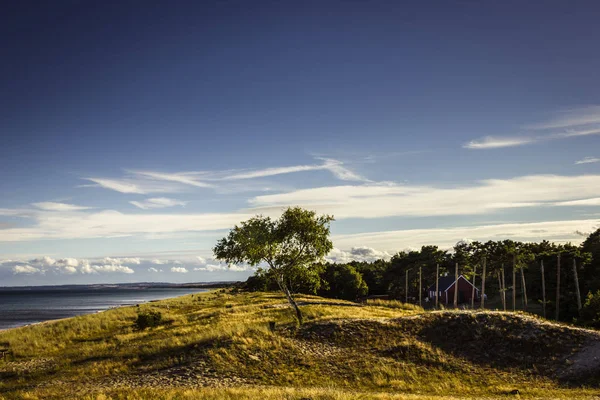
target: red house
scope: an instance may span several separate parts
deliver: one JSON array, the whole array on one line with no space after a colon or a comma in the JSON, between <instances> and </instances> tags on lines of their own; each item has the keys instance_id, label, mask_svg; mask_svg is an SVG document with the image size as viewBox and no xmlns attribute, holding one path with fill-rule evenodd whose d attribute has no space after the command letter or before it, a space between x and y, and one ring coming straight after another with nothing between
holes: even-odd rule
<instances>
[{"instance_id":1,"label":"red house","mask_svg":"<svg viewBox=\"0 0 600 400\"><path fill-rule=\"evenodd\" d=\"M439 288L438 289L439 303L448 305L449 304L453 304L454 300L454 292L457 286L458 288L458 303L470 303L471 301L474 286L461 274L458 279L458 285L454 276L450 276L440 277L438 284ZM435 303L436 289L435 283L428 288L428 297ZM475 300L479 300L480 297L478 288L475 288Z\"/></svg>"}]
</instances>

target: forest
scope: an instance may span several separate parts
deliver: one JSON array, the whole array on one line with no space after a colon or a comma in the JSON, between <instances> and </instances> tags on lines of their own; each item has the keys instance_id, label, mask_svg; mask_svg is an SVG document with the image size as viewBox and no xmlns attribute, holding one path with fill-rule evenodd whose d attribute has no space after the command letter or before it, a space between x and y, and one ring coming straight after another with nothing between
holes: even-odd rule
<instances>
[{"instance_id":1,"label":"forest","mask_svg":"<svg viewBox=\"0 0 600 400\"><path fill-rule=\"evenodd\" d=\"M428 298L427 288L436 282L436 276L455 276L456 271L475 285L485 299L484 302L458 304L462 308L481 308L513 311L522 310L560 321L573 322L588 326L600 327L600 228L592 233L579 245L553 243L549 241L530 243L509 240L480 242L459 241L452 249L445 250L433 245L423 246L420 250L400 251L388 260L381 259L370 262L353 261L346 263L318 263L296 268L287 278L290 289L293 293L316 294L326 297L357 301L372 296L382 296L431 308L435 303ZM278 284L267 269L260 269L243 284L245 289L251 291L263 291L278 290Z\"/></svg>"}]
</instances>

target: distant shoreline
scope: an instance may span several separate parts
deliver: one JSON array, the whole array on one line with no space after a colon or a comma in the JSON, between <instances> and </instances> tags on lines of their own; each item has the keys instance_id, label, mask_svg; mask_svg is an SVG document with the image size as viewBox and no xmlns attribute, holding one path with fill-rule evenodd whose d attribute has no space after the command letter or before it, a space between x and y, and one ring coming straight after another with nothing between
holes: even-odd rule
<instances>
[{"instance_id":1,"label":"distant shoreline","mask_svg":"<svg viewBox=\"0 0 600 400\"><path fill-rule=\"evenodd\" d=\"M109 300L111 296L107 296L106 305L100 306L96 309L78 313L75 307L67 310L73 311L73 315L45 319L33 322L25 322L21 325L5 327L0 327L1 332L37 325L57 322L85 315L90 315L124 307L133 307L137 304L146 304L159 301L176 298L192 294L209 291L217 288L201 287L146 287L145 289L161 289L184 290L198 290L191 293L173 293L175 296L141 299L133 301L127 298L117 299L123 303L116 305L111 305ZM31 293L48 293L48 301L52 301L52 297L58 296L55 290L43 290L36 291L32 290ZM53 310L52 308L46 309L39 309L32 307L31 312L39 311L42 315L44 311ZM64 316L65 311L61 304L57 304L56 310L61 310ZM85 298L85 292L77 292L80 300ZM27 297L26 290L15 295L20 296ZM112 289L116 291L119 289L136 289L134 288L117 288L113 287L105 289ZM79 303L76 296L71 304L73 306ZM97 293L93 288L87 288L86 292ZM5 313L10 313L10 310L1 310L0 317ZM10 296L13 291L6 291L1 294ZM59 295L56 299L64 297ZM94 309L94 304L89 306Z\"/></svg>"},{"instance_id":2,"label":"distant shoreline","mask_svg":"<svg viewBox=\"0 0 600 400\"><path fill-rule=\"evenodd\" d=\"M130 289L137 288L141 289L154 288L177 289L177 288L188 289L200 288L202 289L231 287L241 282L238 281L219 281L217 282L205 282L183 283L153 282L119 283L85 284L44 285L32 286L0 286L0 292L7 292L23 290L57 290L80 289L84 288L89 289L117 288Z\"/></svg>"}]
</instances>

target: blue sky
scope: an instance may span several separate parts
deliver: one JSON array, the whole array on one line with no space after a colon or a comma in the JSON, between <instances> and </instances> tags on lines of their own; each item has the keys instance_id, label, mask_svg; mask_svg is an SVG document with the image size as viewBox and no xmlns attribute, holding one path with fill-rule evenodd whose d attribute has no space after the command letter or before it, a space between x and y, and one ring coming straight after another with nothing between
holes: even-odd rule
<instances>
[{"instance_id":1,"label":"blue sky","mask_svg":"<svg viewBox=\"0 0 600 400\"><path fill-rule=\"evenodd\" d=\"M0 18L1 65L0 116L0 285L144 281L206 281L243 278L251 272L241 267L231 270L211 259L211 247L232 225L259 212L276 217L284 207L298 205L334 214L332 260L371 259L428 243L447 247L464 238L476 240L499 239L578 241L600 224L600 108L598 47L600 6L592 1L497 2L279 1L152 2L97 3L60 1L33 6L10 4Z\"/></svg>"}]
</instances>

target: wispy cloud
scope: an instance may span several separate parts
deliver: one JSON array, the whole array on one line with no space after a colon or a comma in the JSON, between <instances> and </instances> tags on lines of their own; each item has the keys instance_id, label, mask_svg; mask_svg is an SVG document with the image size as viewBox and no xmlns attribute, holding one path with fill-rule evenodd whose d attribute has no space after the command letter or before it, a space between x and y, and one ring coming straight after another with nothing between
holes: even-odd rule
<instances>
[{"instance_id":1,"label":"wispy cloud","mask_svg":"<svg viewBox=\"0 0 600 400\"><path fill-rule=\"evenodd\" d=\"M247 170L201 171L195 171L168 173L164 172L143 170L126 170L126 176L122 178L103 178L91 177L85 179L94 183L95 186L127 194L173 193L183 191L190 187L203 188L212 188L219 191L225 191L233 185L233 190L238 190L239 182L249 180L303 172L325 170L330 172L338 179L348 181L369 181L350 169L342 161L326 158L316 158L323 162L318 164L289 166Z\"/></svg>"},{"instance_id":2,"label":"wispy cloud","mask_svg":"<svg viewBox=\"0 0 600 400\"><path fill-rule=\"evenodd\" d=\"M523 241L540 241L545 239L560 243L572 242L579 243L585 239L578 233L583 232L593 232L600 224L600 219L589 220L575 220L523 223L514 223L446 228L418 229L376 232L333 236L333 242L337 248L350 248L354 246L368 246L386 252L393 253L401 249L418 248L424 245L437 245L443 248L449 248L464 238L481 241L509 239Z\"/></svg>"},{"instance_id":3,"label":"wispy cloud","mask_svg":"<svg viewBox=\"0 0 600 400\"><path fill-rule=\"evenodd\" d=\"M375 184L334 186L306 189L277 194L257 196L250 200L255 212L275 212L288 205L297 205L327 213L334 214L336 218L373 218L399 216L422 216L490 214L501 210L515 208L550 207L559 202L600 197L600 175L565 176L549 175L533 175L507 179L493 179L480 181L455 187L387 184Z\"/></svg>"},{"instance_id":4,"label":"wispy cloud","mask_svg":"<svg viewBox=\"0 0 600 400\"><path fill-rule=\"evenodd\" d=\"M575 162L576 165L582 164L595 163L596 163L600 162L600 158L594 157L586 157L582 159Z\"/></svg>"},{"instance_id":5,"label":"wispy cloud","mask_svg":"<svg viewBox=\"0 0 600 400\"><path fill-rule=\"evenodd\" d=\"M171 267L171 272L178 273L188 273L188 272L187 268L183 267Z\"/></svg>"},{"instance_id":6,"label":"wispy cloud","mask_svg":"<svg viewBox=\"0 0 600 400\"><path fill-rule=\"evenodd\" d=\"M499 137L487 136L482 138L473 140L463 145L464 148L471 149L492 149L499 148L520 146L536 142L536 138L514 137Z\"/></svg>"},{"instance_id":7,"label":"wispy cloud","mask_svg":"<svg viewBox=\"0 0 600 400\"><path fill-rule=\"evenodd\" d=\"M590 106L568 109L558 112L555 116L544 122L525 125L524 128L528 129L541 130L552 129L594 124L600 124L600 105L590 105Z\"/></svg>"},{"instance_id":8,"label":"wispy cloud","mask_svg":"<svg viewBox=\"0 0 600 400\"><path fill-rule=\"evenodd\" d=\"M125 213L112 210L51 211L31 210L17 215L30 219L28 226L15 226L0 230L0 241L28 241L44 239L100 238L130 236L146 237L153 234L157 237L224 230L259 213L277 217L285 207L297 205L333 215L338 219L470 215L493 214L503 210L519 208L572 207L595 204L595 199L600 198L600 175L561 176L557 175L530 175L506 179L491 179L465 183L452 187L446 185L420 185L385 183L366 183L350 185L329 186L256 196L248 200L251 208L229 213Z\"/></svg>"},{"instance_id":9,"label":"wispy cloud","mask_svg":"<svg viewBox=\"0 0 600 400\"><path fill-rule=\"evenodd\" d=\"M60 239L118 237L136 235L145 235L211 231L229 228L235 224L254 215L246 213L218 213L160 214L156 213L140 214L129 214L111 210L80 212L49 212L39 211L30 216L33 222L32 226L24 227L17 227L0 230L0 241L24 241L42 239Z\"/></svg>"},{"instance_id":10,"label":"wispy cloud","mask_svg":"<svg viewBox=\"0 0 600 400\"><path fill-rule=\"evenodd\" d=\"M39 209L47 211L77 211L90 209L90 207L81 206L70 204L54 202L39 202L37 203L32 203L33 206Z\"/></svg>"},{"instance_id":11,"label":"wispy cloud","mask_svg":"<svg viewBox=\"0 0 600 400\"><path fill-rule=\"evenodd\" d=\"M600 134L600 106L591 106L580 108L567 110L559 113L553 118L541 123L526 125L523 128L525 133L521 136L503 137L496 137L488 136L470 141L463 144L463 148L478 150L520 146L544 141L565 139L570 138Z\"/></svg>"},{"instance_id":12,"label":"wispy cloud","mask_svg":"<svg viewBox=\"0 0 600 400\"><path fill-rule=\"evenodd\" d=\"M203 188L208 188L213 187L213 185L199 180L190 175L195 173L169 173L149 171L132 170L128 172L130 172L134 175L152 180L161 181L166 181L173 182L186 185Z\"/></svg>"},{"instance_id":13,"label":"wispy cloud","mask_svg":"<svg viewBox=\"0 0 600 400\"><path fill-rule=\"evenodd\" d=\"M87 180L95 183L95 186L127 194L140 194L163 193L172 193L180 191L180 187L173 185L157 183L154 181L125 178L121 179L101 178L84 178ZM82 185L86 187L91 185Z\"/></svg>"},{"instance_id":14,"label":"wispy cloud","mask_svg":"<svg viewBox=\"0 0 600 400\"><path fill-rule=\"evenodd\" d=\"M130 201L131 204L139 208L146 210L151 209L155 209L171 207L178 206L186 206L187 202L175 199L167 198L161 197L163 198L150 198L143 201Z\"/></svg>"}]
</instances>

